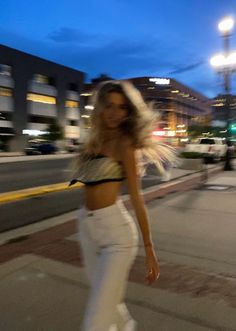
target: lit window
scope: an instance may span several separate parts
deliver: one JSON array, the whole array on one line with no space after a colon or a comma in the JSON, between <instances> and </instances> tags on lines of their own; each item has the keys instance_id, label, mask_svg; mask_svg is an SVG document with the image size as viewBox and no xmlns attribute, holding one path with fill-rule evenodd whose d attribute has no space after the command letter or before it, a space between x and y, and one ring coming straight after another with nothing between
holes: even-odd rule
<instances>
[{"instance_id":1,"label":"lit window","mask_svg":"<svg viewBox=\"0 0 236 331\"><path fill-rule=\"evenodd\" d=\"M0 96L8 96L8 97L12 96L12 90L10 89L1 87L0 90Z\"/></svg>"},{"instance_id":2,"label":"lit window","mask_svg":"<svg viewBox=\"0 0 236 331\"><path fill-rule=\"evenodd\" d=\"M27 100L29 101L41 103L50 104L56 104L56 98L54 97L48 96L37 94L32 93L28 93L27 96Z\"/></svg>"},{"instance_id":3,"label":"lit window","mask_svg":"<svg viewBox=\"0 0 236 331\"><path fill-rule=\"evenodd\" d=\"M214 104L213 107L223 107L224 105L224 103L216 103L218 104Z\"/></svg>"},{"instance_id":4,"label":"lit window","mask_svg":"<svg viewBox=\"0 0 236 331\"><path fill-rule=\"evenodd\" d=\"M67 100L66 101L66 107L69 108L79 108L79 103L77 101Z\"/></svg>"},{"instance_id":5,"label":"lit window","mask_svg":"<svg viewBox=\"0 0 236 331\"><path fill-rule=\"evenodd\" d=\"M49 82L48 77L44 75L38 74L34 74L33 79L33 81L41 84L48 84Z\"/></svg>"},{"instance_id":6,"label":"lit window","mask_svg":"<svg viewBox=\"0 0 236 331\"><path fill-rule=\"evenodd\" d=\"M11 76L11 66L4 64L0 64L0 75L9 76Z\"/></svg>"}]
</instances>

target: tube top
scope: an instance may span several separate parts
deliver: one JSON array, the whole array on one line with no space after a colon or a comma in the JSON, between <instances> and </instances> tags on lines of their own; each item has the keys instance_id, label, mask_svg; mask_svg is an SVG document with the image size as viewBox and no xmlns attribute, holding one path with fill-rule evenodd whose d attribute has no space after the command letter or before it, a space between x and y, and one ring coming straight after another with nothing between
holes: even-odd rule
<instances>
[{"instance_id":1,"label":"tube top","mask_svg":"<svg viewBox=\"0 0 236 331\"><path fill-rule=\"evenodd\" d=\"M86 185L95 185L106 182L117 181L121 181L125 179L125 178L121 162L115 160L108 156L101 154L97 154L99 155L89 157L84 160L82 160L78 170L76 174L76 178L72 179L69 186L73 185L77 182L80 182Z\"/></svg>"}]
</instances>

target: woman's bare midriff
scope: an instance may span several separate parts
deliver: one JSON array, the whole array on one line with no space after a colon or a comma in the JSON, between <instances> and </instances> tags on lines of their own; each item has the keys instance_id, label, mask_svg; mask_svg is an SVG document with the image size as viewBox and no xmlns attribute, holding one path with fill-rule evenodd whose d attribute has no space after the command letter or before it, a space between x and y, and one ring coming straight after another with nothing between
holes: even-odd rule
<instances>
[{"instance_id":1,"label":"woman's bare midriff","mask_svg":"<svg viewBox=\"0 0 236 331\"><path fill-rule=\"evenodd\" d=\"M86 185L85 188L85 204L88 209L93 210L107 207L115 203L120 193L121 187L121 182L105 182L107 183L103 183L95 185L90 186Z\"/></svg>"}]
</instances>

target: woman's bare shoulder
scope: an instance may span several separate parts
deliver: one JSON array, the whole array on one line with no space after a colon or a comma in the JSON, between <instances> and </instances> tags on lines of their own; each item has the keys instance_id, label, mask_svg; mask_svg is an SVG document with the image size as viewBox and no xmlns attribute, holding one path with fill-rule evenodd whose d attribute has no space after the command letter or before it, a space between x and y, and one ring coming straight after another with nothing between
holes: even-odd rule
<instances>
[{"instance_id":1,"label":"woman's bare shoulder","mask_svg":"<svg viewBox=\"0 0 236 331\"><path fill-rule=\"evenodd\" d=\"M135 148L134 150L132 139L131 138L127 136L123 136L120 140L118 144L117 152L119 156L118 156L120 160L124 160L122 159L127 158L127 154L134 153Z\"/></svg>"}]
</instances>

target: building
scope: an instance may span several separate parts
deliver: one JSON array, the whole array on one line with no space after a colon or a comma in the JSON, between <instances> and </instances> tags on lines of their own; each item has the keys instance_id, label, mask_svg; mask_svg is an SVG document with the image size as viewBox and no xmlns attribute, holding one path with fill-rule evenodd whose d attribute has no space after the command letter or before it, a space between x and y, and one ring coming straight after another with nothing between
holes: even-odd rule
<instances>
[{"instance_id":1,"label":"building","mask_svg":"<svg viewBox=\"0 0 236 331\"><path fill-rule=\"evenodd\" d=\"M83 87L84 74L80 71L75 70L40 58L2 45L0 45L0 142L4 149L11 151L22 151L29 137L41 135L45 132L49 124L56 119L64 130L65 140L79 139L80 135L79 125L80 117L80 94Z\"/></svg>"},{"instance_id":2,"label":"building","mask_svg":"<svg viewBox=\"0 0 236 331\"><path fill-rule=\"evenodd\" d=\"M226 129L227 124L227 120L226 103L226 95L221 94L217 96L212 100L212 110L213 124L214 126L225 127ZM236 122L236 95L229 95L230 110L230 114L231 122L234 123Z\"/></svg>"},{"instance_id":3,"label":"building","mask_svg":"<svg viewBox=\"0 0 236 331\"><path fill-rule=\"evenodd\" d=\"M157 124L154 134L159 137L174 144L178 144L182 140L186 140L188 127L194 125L210 125L211 119L211 102L208 98L188 87L173 79L156 77L138 77L129 79L139 90L146 101L151 102L155 111L159 113L160 117ZM93 89L97 84L87 84L83 93L85 106L85 111L83 120L88 122L91 106L88 101Z\"/></svg>"}]
</instances>

